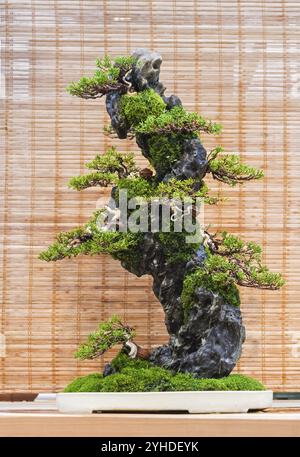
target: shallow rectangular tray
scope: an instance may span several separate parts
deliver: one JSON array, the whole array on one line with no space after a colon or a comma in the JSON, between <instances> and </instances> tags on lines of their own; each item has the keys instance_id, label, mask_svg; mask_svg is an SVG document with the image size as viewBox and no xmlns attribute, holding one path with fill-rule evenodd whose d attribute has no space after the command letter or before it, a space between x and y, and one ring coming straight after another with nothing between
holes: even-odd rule
<instances>
[{"instance_id":1,"label":"shallow rectangular tray","mask_svg":"<svg viewBox=\"0 0 300 457\"><path fill-rule=\"evenodd\" d=\"M265 391L198 391L176 392L125 392L107 393L103 392L99 393L59 393L56 398L57 406L60 412L86 414L94 412L117 411L186 411L190 413L231 413L246 412L249 410L258 410L267 408L271 406L273 398L273 392L269 390Z\"/></svg>"}]
</instances>

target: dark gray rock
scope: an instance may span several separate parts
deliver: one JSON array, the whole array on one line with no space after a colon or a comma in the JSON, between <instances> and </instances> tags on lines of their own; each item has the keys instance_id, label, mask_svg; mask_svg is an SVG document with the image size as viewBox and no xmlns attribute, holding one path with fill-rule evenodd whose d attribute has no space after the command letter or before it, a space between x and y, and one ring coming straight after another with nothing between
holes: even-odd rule
<instances>
[{"instance_id":1,"label":"dark gray rock","mask_svg":"<svg viewBox=\"0 0 300 457\"><path fill-rule=\"evenodd\" d=\"M183 179L192 178L196 178L201 179L205 176L207 169L208 164L207 159L207 153L205 149L201 143L199 139L191 139L185 140L184 144L184 148L182 157L172 168L171 172L166 175L163 179L165 182L172 178Z\"/></svg>"},{"instance_id":2,"label":"dark gray rock","mask_svg":"<svg viewBox=\"0 0 300 457\"><path fill-rule=\"evenodd\" d=\"M122 266L132 273L139 277L143 275L148 274L153 277L153 292L162 305L165 313L165 323L169 334L172 335L176 334L183 322L183 313L180 298L184 276L185 267L185 263L181 263L169 265L166 261L162 247L155 237L155 234L147 233L144 237L143 243L140 247L140 261L138 265L134 265L122 262Z\"/></svg>"},{"instance_id":3,"label":"dark gray rock","mask_svg":"<svg viewBox=\"0 0 300 457\"><path fill-rule=\"evenodd\" d=\"M206 257L206 253L203 245L200 245L199 249L197 251L193 257L187 262L185 267L186 271L186 273L190 272L196 268L199 267L203 266L203 262L205 261Z\"/></svg>"},{"instance_id":4,"label":"dark gray rock","mask_svg":"<svg viewBox=\"0 0 300 457\"><path fill-rule=\"evenodd\" d=\"M103 376L105 377L116 373L116 371L113 366L109 363L105 365L103 371Z\"/></svg>"},{"instance_id":5,"label":"dark gray rock","mask_svg":"<svg viewBox=\"0 0 300 457\"><path fill-rule=\"evenodd\" d=\"M121 94L115 91L109 93L106 97L106 108L109 115L111 119L111 124L120 139L124 139L127 137L128 129L124 120L120 114L119 109L119 103Z\"/></svg>"},{"instance_id":6,"label":"dark gray rock","mask_svg":"<svg viewBox=\"0 0 300 457\"><path fill-rule=\"evenodd\" d=\"M197 298L190 311L187 322L180 330L178 334L178 339L175 344L174 357L180 361L178 367L179 371L188 371L200 377L221 377L229 375L236 364L241 354L242 344L245 338L245 331L242 323L241 314L239 308L226 303L219 295L201 288L196 291Z\"/></svg>"},{"instance_id":7,"label":"dark gray rock","mask_svg":"<svg viewBox=\"0 0 300 457\"><path fill-rule=\"evenodd\" d=\"M167 97L163 95L162 97L164 102L167 104L166 109L169 110L175 107L176 106L182 106L182 103L179 97L175 95L170 95L172 96Z\"/></svg>"},{"instance_id":8,"label":"dark gray rock","mask_svg":"<svg viewBox=\"0 0 300 457\"><path fill-rule=\"evenodd\" d=\"M147 49L138 49L131 54L138 60L134 66L130 76L130 81L133 87L137 92L142 91L148 88L151 88L158 92L161 96L165 89L163 85L159 80L160 71L160 67L162 62L162 57L158 53L146 50Z\"/></svg>"},{"instance_id":9,"label":"dark gray rock","mask_svg":"<svg viewBox=\"0 0 300 457\"><path fill-rule=\"evenodd\" d=\"M197 300L190 311L187 323L181 326L176 337L171 339L169 344L153 350L150 357L150 361L154 363L175 371L189 372L198 377L207 378L217 378L229 375L232 370L235 366L241 354L242 344L245 338L245 331L242 323L241 314L239 308L233 306L225 303L218 295L204 289L199 289L197 296Z\"/></svg>"},{"instance_id":10,"label":"dark gray rock","mask_svg":"<svg viewBox=\"0 0 300 457\"><path fill-rule=\"evenodd\" d=\"M181 297L183 283L185 276L196 268L201 268L206 257L205 247L201 245L188 262L180 262L169 264L165 257L164 250L156 234L152 233L146 233L139 248L140 254L139 264L122 261L122 266L139 277L146 274L153 276L153 292L164 308L166 328L170 336L169 343L153 350L149 360L156 364L173 370L191 373L197 377L216 378L226 376L232 371L240 356L245 333L239 308L225 302L221 296L208 290L201 288L196 289L194 294L195 298L185 321ZM159 54L144 50L139 50L134 53L138 60L133 70L129 76L130 81L135 90L140 91L150 87L157 91L165 101L168 109L181 104L180 99L174 95L166 98L163 94L165 89L159 81L159 73L162 60ZM200 187L201 181L207 171L207 152L197 137L185 140L180 160L163 177L157 169L155 180L167 181L172 178L183 179L192 177L197 179ZM112 123L118 134L119 138L125 138L127 134L126 126L118 111L118 103L120 94L112 93L107 96L107 111L111 117ZM147 142L147 135L137 135L136 140L144 156L148 159L150 153ZM105 374L111 374L111 366L106 366ZM113 188L112 197L117 190Z\"/></svg>"}]
</instances>

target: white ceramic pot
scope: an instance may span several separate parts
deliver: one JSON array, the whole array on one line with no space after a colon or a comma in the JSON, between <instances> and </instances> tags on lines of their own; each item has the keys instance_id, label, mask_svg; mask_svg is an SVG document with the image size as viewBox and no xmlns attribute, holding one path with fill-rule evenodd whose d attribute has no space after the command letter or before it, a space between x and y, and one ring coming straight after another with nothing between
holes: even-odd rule
<instances>
[{"instance_id":1,"label":"white ceramic pot","mask_svg":"<svg viewBox=\"0 0 300 457\"><path fill-rule=\"evenodd\" d=\"M267 408L271 406L273 398L273 392L269 390L265 391L198 391L176 392L148 392L84 393L58 393L56 399L58 408L60 412L69 413L78 413L85 414L94 412L117 411L183 411L187 411L190 413L233 413L246 412L251 409L257 410Z\"/></svg>"}]
</instances>

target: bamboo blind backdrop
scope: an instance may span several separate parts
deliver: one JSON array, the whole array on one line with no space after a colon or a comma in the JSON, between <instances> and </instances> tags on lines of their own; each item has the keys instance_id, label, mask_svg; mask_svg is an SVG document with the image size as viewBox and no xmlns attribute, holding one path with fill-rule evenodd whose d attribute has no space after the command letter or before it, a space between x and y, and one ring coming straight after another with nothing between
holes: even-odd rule
<instances>
[{"instance_id":1,"label":"bamboo blind backdrop","mask_svg":"<svg viewBox=\"0 0 300 457\"><path fill-rule=\"evenodd\" d=\"M161 308L151 291L151 280L147 277L139 279L124 271L117 262L105 256L67 260L54 264L43 263L37 259L38 252L52 242L55 234L85 222L95 208L97 200L106 201L107 194L96 188L78 193L67 188L68 178L84 171L84 163L112 143L101 132L108 120L103 101L82 101L65 93L68 82L93 72L95 57L108 53L113 56L131 53L135 48L146 47L161 52L164 60L160 77L167 87L167 94L174 93L181 97L186 107L224 124L224 132L219 139L205 139L205 145L222 144L227 152L238 151L247 163L264 168L266 176L264 180L233 189L223 186L225 196L231 196L226 203L206 210L206 222L263 244L265 262L276 271L282 271L287 281L285 288L278 292L264 292L248 289L242 290L242 309L247 332L247 340L237 370L261 379L270 388L289 391L300 390L300 288L298 279L300 262L299 247L299 183L300 13L298 1L260 0L176 0L153 1L129 0L36 1L1 0L1 160L2 180L1 223L3 242L1 249L3 269L0 350L0 391L57 391L76 376L97 370L100 362L78 362L71 357L77 345L101 321L116 313L137 328L140 343L146 346L162 344L166 339ZM113 142L122 150L138 150L132 141ZM101 359L101 366L111 358L109 354ZM211 183L216 190L219 184Z\"/></svg>"}]
</instances>

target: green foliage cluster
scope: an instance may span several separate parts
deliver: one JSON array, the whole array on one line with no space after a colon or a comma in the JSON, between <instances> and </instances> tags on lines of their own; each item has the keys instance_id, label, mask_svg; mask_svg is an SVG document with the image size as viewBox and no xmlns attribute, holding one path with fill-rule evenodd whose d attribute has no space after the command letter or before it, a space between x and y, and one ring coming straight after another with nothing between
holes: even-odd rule
<instances>
[{"instance_id":1,"label":"green foliage cluster","mask_svg":"<svg viewBox=\"0 0 300 457\"><path fill-rule=\"evenodd\" d=\"M115 147L111 147L102 155L98 155L91 161L86 164L86 167L93 170L97 170L91 173L74 177L69 182L69 186L76 190L82 190L89 187L98 186L105 187L118 184L119 179L129 176L133 177L137 175L140 169L136 165L133 153L119 153Z\"/></svg>"},{"instance_id":2,"label":"green foliage cluster","mask_svg":"<svg viewBox=\"0 0 300 457\"><path fill-rule=\"evenodd\" d=\"M150 116L158 116L164 112L166 105L160 96L152 89L147 89L141 92L132 94L131 93L125 94L121 97L120 104L120 111L122 116L125 120L129 128L130 127L135 126L144 121Z\"/></svg>"},{"instance_id":3,"label":"green foliage cluster","mask_svg":"<svg viewBox=\"0 0 300 457\"><path fill-rule=\"evenodd\" d=\"M245 242L238 237L225 231L221 233L221 238L212 237L211 251L216 253L216 255L224 257L230 262L232 266L231 271L236 283L242 286L248 286L276 290L284 285L284 281L281 275L282 274L270 272L262 263L262 250L260 246L253 242Z\"/></svg>"},{"instance_id":4,"label":"green foliage cluster","mask_svg":"<svg viewBox=\"0 0 300 457\"><path fill-rule=\"evenodd\" d=\"M119 153L115 147L111 147L102 155L98 155L91 161L86 164L86 167L90 169L96 170L103 173L117 173L118 177L121 178L137 173L139 170L135 162L134 153Z\"/></svg>"},{"instance_id":5,"label":"green foliage cluster","mask_svg":"<svg viewBox=\"0 0 300 457\"><path fill-rule=\"evenodd\" d=\"M189 178L184 180L177 180L176 178L172 178L166 182L160 182L155 193L159 197L165 197L169 199L177 199L183 201L195 201L195 198L203 198L204 203L211 204L215 204L219 201L219 197L213 197L209 195L209 189L207 185L202 181L202 182L197 181L193 178Z\"/></svg>"},{"instance_id":6,"label":"green foliage cluster","mask_svg":"<svg viewBox=\"0 0 300 457\"><path fill-rule=\"evenodd\" d=\"M159 116L151 113L134 128L135 133L151 134L155 133L159 134L174 133L183 133L183 134L203 131L212 134L218 134L221 132L222 126L219 124L211 122L194 112L189 113L180 106L176 106L170 110L162 112Z\"/></svg>"},{"instance_id":7,"label":"green foliage cluster","mask_svg":"<svg viewBox=\"0 0 300 457\"><path fill-rule=\"evenodd\" d=\"M117 57L113 62L109 56L106 56L102 59L97 59L96 64L97 68L92 77L82 77L77 83L73 82L67 87L67 91L71 94L83 98L97 98L102 96L112 90L122 90L126 93L128 86L123 79L127 72L132 68L136 61L132 56L125 56Z\"/></svg>"},{"instance_id":8,"label":"green foliage cluster","mask_svg":"<svg viewBox=\"0 0 300 457\"><path fill-rule=\"evenodd\" d=\"M263 170L257 169L242 163L237 155L224 155L218 158L218 153L217 148L209 161L209 165L208 169L212 174L214 178L229 185L234 186L239 183L255 179L261 179L264 175Z\"/></svg>"},{"instance_id":9,"label":"green foliage cluster","mask_svg":"<svg viewBox=\"0 0 300 457\"><path fill-rule=\"evenodd\" d=\"M123 344L135 337L135 331L130 327L123 324L118 316L113 315L109 321L101 323L96 331L89 334L86 343L80 345L74 356L79 359L93 359L98 357L114 346L119 344Z\"/></svg>"},{"instance_id":10,"label":"green foliage cluster","mask_svg":"<svg viewBox=\"0 0 300 457\"><path fill-rule=\"evenodd\" d=\"M246 243L237 236L223 232L220 239L212 235L208 241L206 250L207 256L202 267L197 269L186 276L184 282L181 298L185 311L186 318L192 305L193 306L195 289L201 287L216 293L223 297L225 301L236 306L240 303L238 290L236 285L275 290L280 288L284 283L282 276L278 273L270 272L267 267L261 264L261 247L252 242Z\"/></svg>"},{"instance_id":11,"label":"green foliage cluster","mask_svg":"<svg viewBox=\"0 0 300 457\"><path fill-rule=\"evenodd\" d=\"M58 235L55 242L44 251L40 253L39 258L46 261L55 261L60 260L66 257L75 257L81 254L86 255L109 254L114 258L118 260L134 260L138 255L138 247L142 239L143 234L139 233L112 231L101 231L97 225L98 218L102 216L103 210L95 211L93 216L87 224L82 227L77 228L67 232L63 232Z\"/></svg>"},{"instance_id":12,"label":"green foliage cluster","mask_svg":"<svg viewBox=\"0 0 300 457\"><path fill-rule=\"evenodd\" d=\"M48 261L54 261L81 255L111 254L113 258L129 263L138 261L138 250L143 237L142 231L137 233L113 231L103 231L97 222L104 219L105 210L97 210L87 224L67 232L63 232L58 235L55 242L40 254L39 258ZM120 189L126 189L128 199L135 198L138 204L157 198L161 199L165 198L176 199L186 197L192 202L197 197L203 197L205 202L212 204L217 202L217 198L208 196L208 189L206 185L190 179L179 181L172 179L166 183L155 183L141 177L130 176L120 179L113 173L104 174L107 183L110 174L110 183L118 183L115 194L116 202L119 198ZM161 233L161 242L165 244L166 257L171 261L188 259L188 255L194 251L194 245L187 244L185 238L187 232L174 233L171 223L171 233ZM71 180L72 188L81 189L93 184L98 185L105 184L95 180L92 182L90 178L91 174L87 174ZM95 176L102 175L102 172L95 172ZM199 190L194 190L200 186Z\"/></svg>"},{"instance_id":13,"label":"green foliage cluster","mask_svg":"<svg viewBox=\"0 0 300 457\"><path fill-rule=\"evenodd\" d=\"M141 197L145 200L150 200L151 198L155 198L180 200L188 202L194 202L196 198L203 198L204 203L215 204L219 201L218 197L210 196L208 187L204 182L200 182L191 178L184 180L176 180L175 178L171 178L168 182L160 182L156 183L154 180L150 180L140 177L130 177L121 179L118 182L118 189L116 189L116 200L118 200L119 190L126 189L128 199Z\"/></svg>"},{"instance_id":14,"label":"green foliage cluster","mask_svg":"<svg viewBox=\"0 0 300 457\"><path fill-rule=\"evenodd\" d=\"M69 182L69 186L75 190L79 191L91 187L99 186L104 187L111 186L118 183L118 179L115 173L111 173L93 172L88 174L72 177Z\"/></svg>"},{"instance_id":15,"label":"green foliage cluster","mask_svg":"<svg viewBox=\"0 0 300 457\"><path fill-rule=\"evenodd\" d=\"M169 199L176 199L180 200L189 199L189 197L202 196L202 187L200 191L195 190L195 180L191 178L183 180L177 180L176 178L172 178L166 182L160 182L157 188L157 192L161 197L165 197Z\"/></svg>"},{"instance_id":16,"label":"green foliage cluster","mask_svg":"<svg viewBox=\"0 0 300 457\"><path fill-rule=\"evenodd\" d=\"M176 391L225 391L229 390L244 391L250 391L265 390L265 387L258 381L252 378L238 374L234 374L224 378L214 379L208 379L196 378L189 374L179 373L175 374L168 370L157 367L146 361L142 361L137 359L130 359L122 353L117 356L117 361L112 360L112 363L118 371L117 373L104 377L99 374L94 373L84 377L77 378L66 387L64 392L153 392Z\"/></svg>"}]
</instances>

